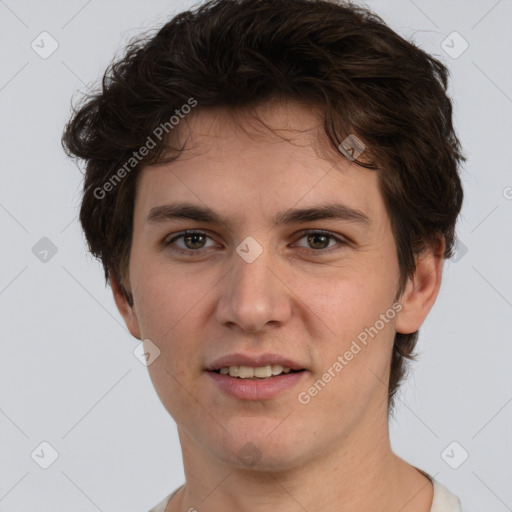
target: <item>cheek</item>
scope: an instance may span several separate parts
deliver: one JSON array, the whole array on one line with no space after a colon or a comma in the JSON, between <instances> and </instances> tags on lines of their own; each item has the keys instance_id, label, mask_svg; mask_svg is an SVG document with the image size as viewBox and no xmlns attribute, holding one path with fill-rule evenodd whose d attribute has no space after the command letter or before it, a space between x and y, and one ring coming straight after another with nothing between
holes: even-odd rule
<instances>
[{"instance_id":1,"label":"cheek","mask_svg":"<svg viewBox=\"0 0 512 512\"><path fill-rule=\"evenodd\" d=\"M331 330L330 335L346 340L356 336L366 327L374 324L392 305L396 286L393 271L388 269L388 279L383 279L384 272L379 271L376 266L369 265L364 269L337 276L333 274L329 280L329 285L327 289L309 291L302 294L304 302L323 322Z\"/></svg>"},{"instance_id":2,"label":"cheek","mask_svg":"<svg viewBox=\"0 0 512 512\"><path fill-rule=\"evenodd\" d=\"M204 422L199 409L190 406L191 396L197 396L196 386L200 384L197 380L197 367L192 367L190 363L197 360L198 349L197 344L198 337L194 326L201 326L200 313L201 299L205 292L194 290L183 277L176 278L176 272L171 275L168 271L143 277L133 289L137 315L143 337L148 338L158 347L159 355L148 367L148 372L156 392L167 411L177 422L188 421Z\"/></svg>"},{"instance_id":3,"label":"cheek","mask_svg":"<svg viewBox=\"0 0 512 512\"><path fill-rule=\"evenodd\" d=\"M367 271L359 274L357 279L341 279L332 282L329 290L328 297L315 294L312 298L315 310L324 325L328 327L325 331L326 335L319 337L315 343L317 352L320 356L320 375L314 376L321 379L320 388L327 382L324 398L326 403L332 402L357 408L357 403L364 403L381 387L385 390L395 332L396 310L392 308L395 288L394 276L391 271L389 280L385 281L378 276L378 272Z\"/></svg>"},{"instance_id":4,"label":"cheek","mask_svg":"<svg viewBox=\"0 0 512 512\"><path fill-rule=\"evenodd\" d=\"M298 401L312 417L323 418L323 427L336 429L340 422L350 424L356 421L372 403L385 403L386 400L392 349L394 337L394 320L388 317L388 323L379 319L375 320L375 315L367 313L368 322L363 318L348 318L344 326L340 326L341 335L317 347L321 354L321 362L317 372L300 392L303 394L297 397Z\"/></svg>"},{"instance_id":5,"label":"cheek","mask_svg":"<svg viewBox=\"0 0 512 512\"><path fill-rule=\"evenodd\" d=\"M214 284L213 279L211 284L205 281L199 282L193 274L167 265L159 265L155 272L152 268L151 263L141 259L141 264L133 269L132 278L132 287L138 320L144 335L148 337L153 336L157 339L163 341L175 331L186 325L194 325L193 317L200 308L201 301L207 292Z\"/></svg>"},{"instance_id":6,"label":"cheek","mask_svg":"<svg viewBox=\"0 0 512 512\"><path fill-rule=\"evenodd\" d=\"M191 371L187 363L198 360L198 342L201 338L199 331L209 313L205 309L209 296L218 279L206 277L200 280L190 272L164 267L154 271L149 264L142 264L133 271L133 292L137 316L143 337L148 338L159 348L160 354L157 364L150 365L149 369L150 373L162 373L160 380L168 381L169 375L164 375L167 371L179 380L193 378L196 374L186 375ZM164 382L164 386L169 386L169 382Z\"/></svg>"}]
</instances>

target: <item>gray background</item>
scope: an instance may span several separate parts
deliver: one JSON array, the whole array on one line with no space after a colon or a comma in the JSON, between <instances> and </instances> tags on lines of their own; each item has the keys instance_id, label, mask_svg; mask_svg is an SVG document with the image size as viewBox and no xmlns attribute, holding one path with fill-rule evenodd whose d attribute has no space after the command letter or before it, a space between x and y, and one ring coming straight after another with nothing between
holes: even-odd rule
<instances>
[{"instance_id":1,"label":"gray background","mask_svg":"<svg viewBox=\"0 0 512 512\"><path fill-rule=\"evenodd\" d=\"M133 35L159 24L191 3L159 0L136 2L90 0L56 1L0 0L0 133L1 155L0 222L2 237L0 256L0 330L2 353L0 360L0 511L23 512L32 510L119 511L144 512L184 481L181 455L174 422L167 414L154 391L145 366L132 354L138 343L127 331L104 284L100 264L87 255L77 219L82 174L61 150L60 135L70 111L71 97L99 78L111 59ZM451 69L456 125L469 160L462 173L466 197L458 229L459 248L454 259L445 263L444 281L439 298L420 332L420 359L402 391L391 427L393 449L403 458L429 472L461 498L465 512L512 510L512 388L511 384L512 336L512 176L510 162L512 103L511 47L512 1L376 0L366 3L400 33L441 58ZM52 44L42 31L47 31L59 46L46 60L31 48L32 41L49 50ZM59 456L46 470L39 466L52 462L51 449L41 443L48 442Z\"/></svg>"}]
</instances>

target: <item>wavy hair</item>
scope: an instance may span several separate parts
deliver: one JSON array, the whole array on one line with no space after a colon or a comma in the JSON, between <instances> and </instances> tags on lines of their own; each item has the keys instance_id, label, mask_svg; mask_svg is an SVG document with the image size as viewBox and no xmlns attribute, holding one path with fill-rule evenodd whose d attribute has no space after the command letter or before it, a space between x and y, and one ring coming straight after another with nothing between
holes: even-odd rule
<instances>
[{"instance_id":1,"label":"wavy hair","mask_svg":"<svg viewBox=\"0 0 512 512\"><path fill-rule=\"evenodd\" d=\"M239 111L273 99L293 99L318 110L322 114L325 135L334 149L352 133L365 144L364 160L355 162L378 173L378 182L392 225L400 271L397 298L403 293L408 278L415 274L416 257L442 237L445 241L444 258L452 257L456 220L462 206L463 193L458 171L459 164L465 160L452 124L452 105L447 93L449 73L445 65L390 29L380 17L362 6L331 0L211 0L193 9L178 14L153 33L136 37L128 43L122 57L110 63L97 90L87 94L75 108L61 138L66 154L86 162L80 219L91 253L102 261L107 284L112 271L131 304L132 299L124 278L129 263L135 191L140 167L178 158L182 148L171 148L166 137L156 143L112 189L100 199L97 191L145 144L149 135L191 99L198 101L194 111L217 106ZM393 408L393 399L406 370L406 359L414 360L418 331L410 334L395 333L388 392L388 412Z\"/></svg>"}]
</instances>

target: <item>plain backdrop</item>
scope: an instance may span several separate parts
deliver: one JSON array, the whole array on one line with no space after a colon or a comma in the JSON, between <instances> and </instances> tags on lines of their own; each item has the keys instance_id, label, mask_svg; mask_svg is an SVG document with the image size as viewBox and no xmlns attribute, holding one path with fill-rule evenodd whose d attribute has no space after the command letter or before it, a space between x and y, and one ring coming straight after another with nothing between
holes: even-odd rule
<instances>
[{"instance_id":1,"label":"plain backdrop","mask_svg":"<svg viewBox=\"0 0 512 512\"><path fill-rule=\"evenodd\" d=\"M0 371L0 511L21 512L40 510L85 512L100 511L144 512L185 481L175 424L161 404L151 384L147 369L133 353L139 343L125 330L98 262L88 256L77 219L82 174L61 150L60 137L73 100L99 79L114 55L119 54L130 37L162 23L193 3L158 0L135 2L88 0L0 0L0 184L0 328L1 346ZM444 280L438 300L420 331L419 358L401 392L391 426L392 446L401 457L429 472L462 499L464 512L512 511L512 270L512 176L510 160L512 117L512 77L510 53L512 46L512 0L374 0L366 3L394 29L449 65L456 126L468 160L461 173L466 197L457 230L458 254L445 264Z\"/></svg>"}]
</instances>

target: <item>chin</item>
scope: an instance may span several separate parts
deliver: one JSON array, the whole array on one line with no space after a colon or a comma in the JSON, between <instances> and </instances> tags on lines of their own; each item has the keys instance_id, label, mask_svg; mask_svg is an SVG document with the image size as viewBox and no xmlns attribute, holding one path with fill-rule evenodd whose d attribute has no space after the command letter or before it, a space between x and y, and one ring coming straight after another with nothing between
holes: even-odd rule
<instances>
[{"instance_id":1,"label":"chin","mask_svg":"<svg viewBox=\"0 0 512 512\"><path fill-rule=\"evenodd\" d=\"M232 436L227 436L222 440L209 440L209 451L225 464L236 468L263 472L288 470L301 465L305 456L304 452L306 448L304 440L297 429L297 438L283 431L284 435L277 435L276 431L271 430L276 427L276 422L265 421L263 425L259 422L254 423L252 428L241 428L228 430Z\"/></svg>"}]
</instances>

